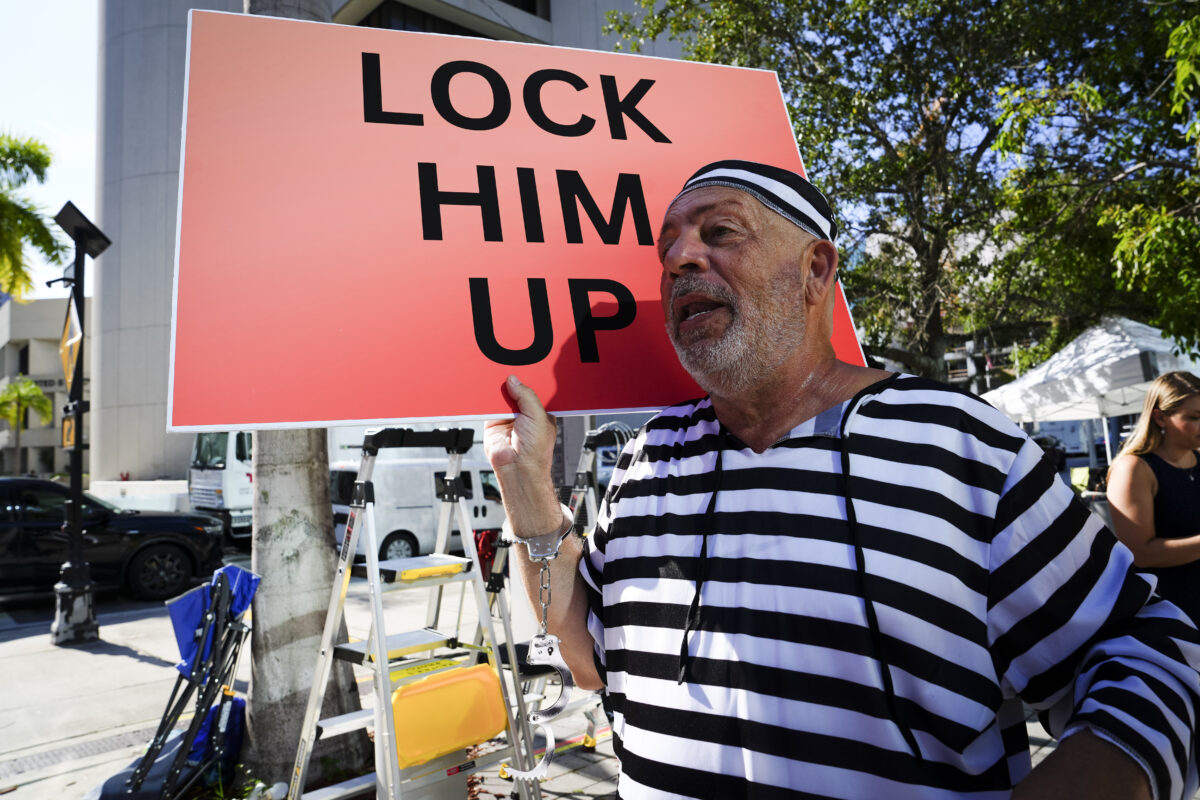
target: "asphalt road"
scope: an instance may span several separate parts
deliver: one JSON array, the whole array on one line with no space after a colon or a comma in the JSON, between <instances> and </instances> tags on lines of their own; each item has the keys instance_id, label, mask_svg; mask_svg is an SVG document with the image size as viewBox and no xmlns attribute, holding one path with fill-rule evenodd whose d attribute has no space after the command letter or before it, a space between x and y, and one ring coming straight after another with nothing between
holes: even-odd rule
<instances>
[{"instance_id":1,"label":"asphalt road","mask_svg":"<svg viewBox=\"0 0 1200 800\"><path fill-rule=\"evenodd\" d=\"M0 597L0 633L14 629L45 622L47 633L55 615L55 598L51 591L42 596L8 598ZM140 614L152 615L163 612L163 601L137 600L117 590L98 591L94 597L94 608L99 623L103 618L120 619L134 619ZM234 563L247 569L250 565L250 553L228 543L222 560L227 564Z\"/></svg>"}]
</instances>

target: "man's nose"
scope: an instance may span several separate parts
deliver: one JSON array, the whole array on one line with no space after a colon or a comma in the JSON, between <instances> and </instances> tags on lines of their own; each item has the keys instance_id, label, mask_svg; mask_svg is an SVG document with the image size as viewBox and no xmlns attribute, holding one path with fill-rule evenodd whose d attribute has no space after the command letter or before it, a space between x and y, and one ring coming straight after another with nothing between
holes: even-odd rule
<instances>
[{"instance_id":1,"label":"man's nose","mask_svg":"<svg viewBox=\"0 0 1200 800\"><path fill-rule=\"evenodd\" d=\"M672 244L665 254L663 261L663 267L665 271L673 276L678 276L687 272L707 270L709 265L706 248L698 235L692 234L681 234Z\"/></svg>"}]
</instances>

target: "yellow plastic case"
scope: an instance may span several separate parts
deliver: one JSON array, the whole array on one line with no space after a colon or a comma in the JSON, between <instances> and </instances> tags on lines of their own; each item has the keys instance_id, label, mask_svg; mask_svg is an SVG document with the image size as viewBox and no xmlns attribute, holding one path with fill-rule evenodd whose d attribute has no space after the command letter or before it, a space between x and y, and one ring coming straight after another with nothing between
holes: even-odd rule
<instances>
[{"instance_id":1,"label":"yellow plastic case","mask_svg":"<svg viewBox=\"0 0 1200 800\"><path fill-rule=\"evenodd\" d=\"M488 664L452 670L427 677L396 689L392 696L396 733L396 747L400 768L410 767L490 739L505 729L506 719L498 676Z\"/></svg>"}]
</instances>

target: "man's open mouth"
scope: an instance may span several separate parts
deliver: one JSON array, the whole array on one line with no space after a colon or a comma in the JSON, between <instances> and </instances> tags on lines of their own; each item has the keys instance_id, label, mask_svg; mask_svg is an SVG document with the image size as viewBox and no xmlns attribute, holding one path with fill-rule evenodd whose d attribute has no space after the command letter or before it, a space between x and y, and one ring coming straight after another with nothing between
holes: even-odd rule
<instances>
[{"instance_id":1,"label":"man's open mouth","mask_svg":"<svg viewBox=\"0 0 1200 800\"><path fill-rule=\"evenodd\" d=\"M674 336L681 337L681 341L691 341L717 334L724 325L731 324L732 318L737 316L737 297L732 291L721 285L700 279L695 276L685 275L678 280L673 288L670 310L670 318Z\"/></svg>"},{"instance_id":2,"label":"man's open mouth","mask_svg":"<svg viewBox=\"0 0 1200 800\"><path fill-rule=\"evenodd\" d=\"M686 303L682 306L679 313L679 318L681 322L691 320L723 307L722 303L712 300L703 300Z\"/></svg>"}]
</instances>

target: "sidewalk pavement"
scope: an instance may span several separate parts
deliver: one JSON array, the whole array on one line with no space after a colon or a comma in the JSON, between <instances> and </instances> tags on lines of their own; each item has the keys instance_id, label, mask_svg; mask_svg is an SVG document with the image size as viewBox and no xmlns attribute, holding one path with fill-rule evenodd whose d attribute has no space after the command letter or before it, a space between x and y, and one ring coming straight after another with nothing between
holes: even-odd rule
<instances>
[{"instance_id":1,"label":"sidewalk pavement","mask_svg":"<svg viewBox=\"0 0 1200 800\"><path fill-rule=\"evenodd\" d=\"M77 800L137 759L153 737L178 674L174 667L180 657L164 604L138 604L101 598L97 604L100 641L74 646L52 646L49 631L53 602L14 614L0 605L0 784L0 800ZM597 751L588 754L580 745L587 720L579 713L554 723L559 752L543 785L543 798L582 792L597 798L615 793L616 766L607 727L599 730ZM363 581L353 581L346 605L351 635L364 636L369 618ZM387 610L389 632L424 626L424 597ZM482 773L483 780L475 794L481 800L502 800L515 790L513 782L501 780L496 769ZM245 693L250 672L248 643L234 688ZM515 636L528 638L535 623L518 615ZM474 630L473 605L469 603L463 614L464 630ZM371 702L370 680L362 681L364 704ZM443 619L453 619L458 610L448 601Z\"/></svg>"},{"instance_id":2,"label":"sidewalk pavement","mask_svg":"<svg viewBox=\"0 0 1200 800\"><path fill-rule=\"evenodd\" d=\"M61 648L50 643L49 622L53 609L34 622L15 619L0 607L0 662L4 678L0 683L0 799L5 800L47 799L76 800L136 759L152 738L173 686L179 654L164 605L117 603L117 610L105 611L113 604L101 602L99 615L100 641ZM585 752L580 743L587 722L581 713L558 720L554 726L560 750L542 787L544 798L576 795L603 798L615 796L617 766L607 728L599 730L596 752ZM352 635L365 635L367 615L365 593L352 586L346 609ZM474 796L483 800L505 800L513 793L513 783L499 779L494 769L486 773ZM424 625L423 603L387 611L390 632ZM1055 746L1036 720L1030 719L1029 731L1035 764ZM520 642L532 632L533 619L517 617L514 635ZM250 670L248 645L235 688L244 693ZM406 626L392 615L422 620ZM473 630L474 621L469 614L463 617ZM527 605L519 597L515 605L521 610ZM367 682L364 697L369 702L370 686Z\"/></svg>"}]
</instances>

